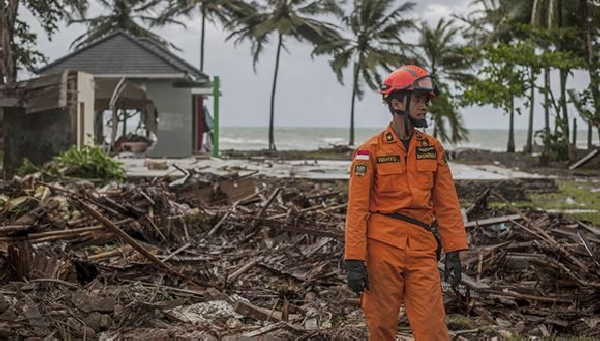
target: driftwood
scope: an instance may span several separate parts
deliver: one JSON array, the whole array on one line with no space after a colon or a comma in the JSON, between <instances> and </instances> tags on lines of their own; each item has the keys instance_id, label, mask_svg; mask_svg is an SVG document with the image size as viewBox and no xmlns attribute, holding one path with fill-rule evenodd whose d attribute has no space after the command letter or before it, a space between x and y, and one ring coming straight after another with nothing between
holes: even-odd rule
<instances>
[{"instance_id":1,"label":"driftwood","mask_svg":"<svg viewBox=\"0 0 600 341\"><path fill-rule=\"evenodd\" d=\"M584 165L599 155L600 151L600 149L595 149L589 153L584 157L570 166L569 165L569 170L574 170Z\"/></svg>"},{"instance_id":2,"label":"driftwood","mask_svg":"<svg viewBox=\"0 0 600 341\"><path fill-rule=\"evenodd\" d=\"M502 217L485 219L472 221L467 222L465 225L466 228L479 227L483 227L491 225L494 225L502 223L513 222L522 219L521 215L520 214L516 214L514 215L504 216Z\"/></svg>"}]
</instances>

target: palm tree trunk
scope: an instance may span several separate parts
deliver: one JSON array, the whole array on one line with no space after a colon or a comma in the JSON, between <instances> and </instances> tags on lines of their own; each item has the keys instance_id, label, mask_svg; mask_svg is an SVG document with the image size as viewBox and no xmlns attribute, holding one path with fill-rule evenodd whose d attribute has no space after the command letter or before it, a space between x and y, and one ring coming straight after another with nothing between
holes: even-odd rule
<instances>
[{"instance_id":1,"label":"palm tree trunk","mask_svg":"<svg viewBox=\"0 0 600 341\"><path fill-rule=\"evenodd\" d=\"M206 19L206 8L204 4L204 2L201 7L202 16L201 23L201 32L200 53L200 72L203 72L204 62L205 39Z\"/></svg>"},{"instance_id":2,"label":"palm tree trunk","mask_svg":"<svg viewBox=\"0 0 600 341\"><path fill-rule=\"evenodd\" d=\"M535 80L533 66L530 70L530 85L531 89L529 101L530 107L528 127L527 140L525 150L526 153L531 153L533 150L533 133L534 111L535 89Z\"/></svg>"},{"instance_id":3,"label":"palm tree trunk","mask_svg":"<svg viewBox=\"0 0 600 341\"><path fill-rule=\"evenodd\" d=\"M592 124L588 121L588 125L587 140L587 149L591 151L593 146L592 144L592 140L593 136L592 137L593 132L592 128Z\"/></svg>"},{"instance_id":4,"label":"palm tree trunk","mask_svg":"<svg viewBox=\"0 0 600 341\"><path fill-rule=\"evenodd\" d=\"M351 146L355 144L355 136L354 132L355 124L354 116L355 112L355 100L357 92L360 60L359 56L359 61L354 65L353 84L351 102L350 124L350 128L349 145Z\"/></svg>"},{"instance_id":5,"label":"palm tree trunk","mask_svg":"<svg viewBox=\"0 0 600 341\"><path fill-rule=\"evenodd\" d=\"M16 58L13 50L14 34L15 22L17 17L19 2L18 0L9 0L5 5L3 0L3 5L0 21L0 46L4 46L2 56L0 72L0 84L13 85L16 81L16 75L17 71L15 62Z\"/></svg>"},{"instance_id":6,"label":"palm tree trunk","mask_svg":"<svg viewBox=\"0 0 600 341\"><path fill-rule=\"evenodd\" d=\"M560 102L562 114L563 130L564 135L566 143L568 144L569 138L569 126L567 106L566 93L566 85L568 73L568 70L562 69L560 71L560 89L561 95Z\"/></svg>"},{"instance_id":7,"label":"palm tree trunk","mask_svg":"<svg viewBox=\"0 0 600 341\"><path fill-rule=\"evenodd\" d=\"M282 48L282 36L280 33L278 36L278 41L276 59L274 76L273 83L272 91L270 101L269 127L268 136L268 147L269 151L276 151L276 148L274 140L274 120L275 100L276 90L279 68L281 48Z\"/></svg>"},{"instance_id":8,"label":"palm tree trunk","mask_svg":"<svg viewBox=\"0 0 600 341\"><path fill-rule=\"evenodd\" d=\"M550 89L550 68L545 68L544 73L544 86L546 90L544 94L544 98L545 120L545 130L547 136L550 132L550 105L549 94L548 89Z\"/></svg>"},{"instance_id":9,"label":"palm tree trunk","mask_svg":"<svg viewBox=\"0 0 600 341\"><path fill-rule=\"evenodd\" d=\"M576 149L577 141L577 119L575 118L573 118L573 133L572 138L573 136L572 143L575 147Z\"/></svg>"},{"instance_id":10,"label":"palm tree trunk","mask_svg":"<svg viewBox=\"0 0 600 341\"><path fill-rule=\"evenodd\" d=\"M124 136L124 138L127 134L127 109L123 110L123 119L122 136Z\"/></svg>"},{"instance_id":11,"label":"palm tree trunk","mask_svg":"<svg viewBox=\"0 0 600 341\"><path fill-rule=\"evenodd\" d=\"M507 152L515 152L514 128L514 95L511 100L510 110L509 115L509 133L507 147Z\"/></svg>"}]
</instances>

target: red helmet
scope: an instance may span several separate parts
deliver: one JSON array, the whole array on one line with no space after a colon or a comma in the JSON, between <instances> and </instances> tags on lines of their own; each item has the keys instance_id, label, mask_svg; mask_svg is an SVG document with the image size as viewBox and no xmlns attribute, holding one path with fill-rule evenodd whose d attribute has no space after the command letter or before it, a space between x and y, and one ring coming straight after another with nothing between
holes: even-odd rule
<instances>
[{"instance_id":1,"label":"red helmet","mask_svg":"<svg viewBox=\"0 0 600 341\"><path fill-rule=\"evenodd\" d=\"M384 98L384 99L391 94L396 91L422 92L426 93L431 97L435 97L433 82L429 73L429 72L422 68L414 65L404 65L389 75L384 81L380 91Z\"/></svg>"}]
</instances>

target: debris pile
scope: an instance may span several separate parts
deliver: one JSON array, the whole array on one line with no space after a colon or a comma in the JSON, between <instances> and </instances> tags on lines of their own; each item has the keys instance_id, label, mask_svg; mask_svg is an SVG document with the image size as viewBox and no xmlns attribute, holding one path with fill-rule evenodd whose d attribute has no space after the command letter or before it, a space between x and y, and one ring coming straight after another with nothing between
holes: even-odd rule
<instances>
[{"instance_id":1,"label":"debris pile","mask_svg":"<svg viewBox=\"0 0 600 341\"><path fill-rule=\"evenodd\" d=\"M262 178L249 174L223 177L195 170L182 170L186 176L173 182L165 178L101 187L82 181L44 182L35 174L0 184L0 336L106 339L129 339L236 340L261 336L269 340L366 340L366 327L355 295L345 286L342 265L344 220L346 207L345 182ZM504 334L600 336L600 266L597 255L600 250L600 229L542 212L502 215L486 208L483 198L467 210L472 250L464 254L467 273L460 288L445 288L452 335L467 338ZM405 315L400 318L402 335L409 336ZM468 324L455 318L463 314Z\"/></svg>"}]
</instances>

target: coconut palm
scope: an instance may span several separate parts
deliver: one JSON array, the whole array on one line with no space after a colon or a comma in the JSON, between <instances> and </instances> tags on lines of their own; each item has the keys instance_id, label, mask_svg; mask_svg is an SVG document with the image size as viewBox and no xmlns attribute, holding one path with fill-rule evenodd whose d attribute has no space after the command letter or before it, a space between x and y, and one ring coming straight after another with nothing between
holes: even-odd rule
<instances>
[{"instance_id":1,"label":"coconut palm","mask_svg":"<svg viewBox=\"0 0 600 341\"><path fill-rule=\"evenodd\" d=\"M372 89L377 89L382 85L381 70L392 71L393 67L398 66L408 61L404 50L409 45L402 43L401 34L414 27L413 20L404 17L416 4L409 2L396 6L396 1L388 0L354 0L354 9L343 20L351 36L324 44L315 49L316 54L334 54L330 64L337 77L339 82L343 84L343 71L352 64L352 91L350 107L350 122L349 145L355 145L355 98L362 99L364 83Z\"/></svg>"},{"instance_id":2,"label":"coconut palm","mask_svg":"<svg viewBox=\"0 0 600 341\"><path fill-rule=\"evenodd\" d=\"M467 72L470 66L462 52L462 48L456 41L460 33L460 27L455 25L455 19L448 20L441 18L434 27L423 21L418 29L420 34L418 43L418 47L421 53L417 54L418 63L431 71L433 79L438 86L438 96L434 99L430 108L434 122L434 136L439 137L445 142L451 142L456 143L467 139L467 131L462 124L462 120L453 100L451 88L447 83L463 81L471 76ZM446 132L446 122L450 124L451 136Z\"/></svg>"},{"instance_id":3,"label":"coconut palm","mask_svg":"<svg viewBox=\"0 0 600 341\"><path fill-rule=\"evenodd\" d=\"M184 25L182 22L176 21L176 17L182 16L191 17L197 10L201 17L200 55L200 60L199 65L200 71L204 71L204 59L205 43L206 21L213 23L218 22L226 27L233 19L239 19L252 14L256 8L249 3L242 0L169 0L165 8L159 18L161 24L171 21Z\"/></svg>"},{"instance_id":4,"label":"coconut palm","mask_svg":"<svg viewBox=\"0 0 600 341\"><path fill-rule=\"evenodd\" d=\"M341 10L338 5L339 1L331 0L266 0L266 5L262 6L257 5L257 12L234 22L234 32L228 36L228 40L234 38L236 43L246 40L252 41L253 65L256 71L256 65L264 49L265 45L269 43L272 37L276 37L276 58L269 110L268 150L272 151L276 150L274 135L275 100L280 63L281 51L286 45L287 39L293 39L302 42L307 41L316 46L323 44L328 41L339 40L339 35L334 24L329 23L323 20L323 15L340 15Z\"/></svg>"},{"instance_id":5,"label":"coconut palm","mask_svg":"<svg viewBox=\"0 0 600 341\"><path fill-rule=\"evenodd\" d=\"M175 47L163 38L152 32L141 24L153 25L159 22L157 16L148 16L149 11L159 4L160 0L98 0L98 3L108 10L109 14L100 15L90 18L83 17L70 20L68 24L79 23L84 24L88 26L87 31L78 37L72 42L71 47L79 48L91 42L106 36L117 31L122 31L136 37L148 39L161 45Z\"/></svg>"}]
</instances>

